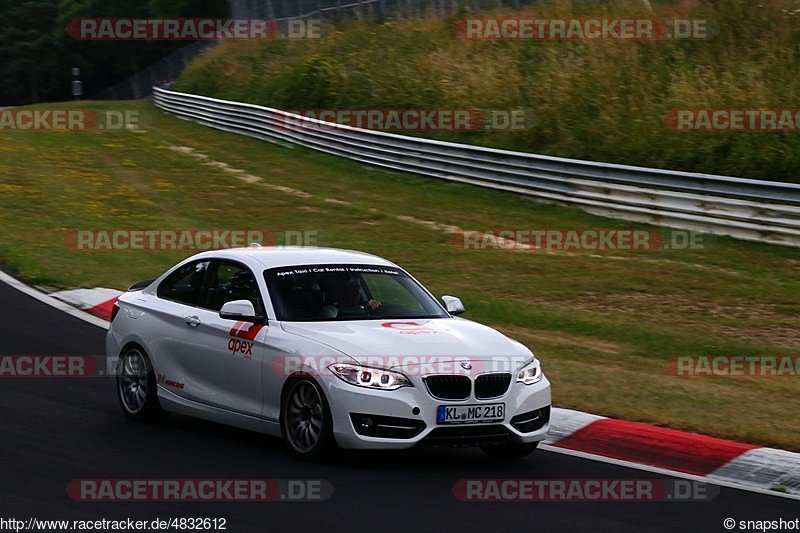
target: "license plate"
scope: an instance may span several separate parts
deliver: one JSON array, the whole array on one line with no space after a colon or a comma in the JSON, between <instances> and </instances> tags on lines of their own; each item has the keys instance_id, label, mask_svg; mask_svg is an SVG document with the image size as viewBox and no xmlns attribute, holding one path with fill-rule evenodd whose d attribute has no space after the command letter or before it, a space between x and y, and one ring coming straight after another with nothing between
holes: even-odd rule
<instances>
[{"instance_id":1,"label":"license plate","mask_svg":"<svg viewBox=\"0 0 800 533\"><path fill-rule=\"evenodd\" d=\"M475 424L480 423L503 422L505 415L505 403L496 403L494 404L468 405L449 406L447 405L439 405L437 413L437 420L438 424Z\"/></svg>"}]
</instances>

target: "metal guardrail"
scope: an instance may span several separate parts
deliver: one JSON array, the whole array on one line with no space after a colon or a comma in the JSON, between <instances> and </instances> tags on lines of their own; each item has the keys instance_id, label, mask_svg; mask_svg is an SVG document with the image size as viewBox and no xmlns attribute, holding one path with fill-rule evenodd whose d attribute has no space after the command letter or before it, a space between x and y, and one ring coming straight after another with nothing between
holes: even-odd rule
<instances>
[{"instance_id":1,"label":"metal guardrail","mask_svg":"<svg viewBox=\"0 0 800 533\"><path fill-rule=\"evenodd\" d=\"M747 240L800 247L800 184L766 181L575 160L412 137L324 122L271 108L154 88L154 100L158 107L179 117L219 129L289 146L299 145L391 171L407 172L528 195L545 200L573 205L594 214L729 236Z\"/></svg>"}]
</instances>

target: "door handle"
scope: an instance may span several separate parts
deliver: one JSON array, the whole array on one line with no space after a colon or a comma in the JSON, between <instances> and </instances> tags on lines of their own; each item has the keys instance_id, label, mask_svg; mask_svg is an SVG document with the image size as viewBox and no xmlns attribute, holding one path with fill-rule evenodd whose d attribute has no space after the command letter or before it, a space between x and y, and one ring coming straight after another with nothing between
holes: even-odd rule
<instances>
[{"instance_id":1,"label":"door handle","mask_svg":"<svg viewBox=\"0 0 800 533\"><path fill-rule=\"evenodd\" d=\"M201 324L201 320L196 316L186 316L185 318L184 316L184 320L190 327L195 327Z\"/></svg>"}]
</instances>

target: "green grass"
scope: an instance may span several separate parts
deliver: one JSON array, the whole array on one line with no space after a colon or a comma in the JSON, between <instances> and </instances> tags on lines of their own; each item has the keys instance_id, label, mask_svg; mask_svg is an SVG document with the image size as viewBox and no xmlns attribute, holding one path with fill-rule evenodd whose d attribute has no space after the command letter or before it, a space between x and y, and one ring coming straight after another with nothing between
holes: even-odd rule
<instances>
[{"instance_id":1,"label":"green grass","mask_svg":"<svg viewBox=\"0 0 800 533\"><path fill-rule=\"evenodd\" d=\"M800 160L800 130L753 132L718 132L676 131L665 126L664 117L673 110L744 109L796 109L800 85L800 17L796 0L721 0L713 2L652 0L653 12L640 0L623 0L616 2L551 2L535 8L468 15L478 17L706 19L717 32L710 40L654 40L635 42L612 40L544 41L463 41L454 37L454 21L459 18L408 20L378 24L367 22L343 26L326 40L225 42L191 64L179 78L178 90L287 109L527 109L533 112L532 124L527 130L438 134L439 138L559 156L775 180L796 181Z\"/></svg>"},{"instance_id":2,"label":"green grass","mask_svg":"<svg viewBox=\"0 0 800 533\"><path fill-rule=\"evenodd\" d=\"M0 259L30 282L58 287L126 287L133 282L152 278L190 254L186 252L93 252L73 250L65 242L65 235L74 230L147 229L245 229L318 231L321 244L369 251L390 258L413 273L436 294L454 294L465 300L468 318L493 325L531 347L543 361L558 405L602 414L800 451L800 378L679 378L668 375L663 367L670 356L704 354L798 354L800 350L800 250L716 237L703 250L600 253L476 251L453 247L441 226L409 221L406 217L474 230L508 228L523 229L644 228L648 226L592 216L576 209L539 203L517 195L410 175L385 173L303 149L290 149L177 120L142 101L64 105L137 110L150 116L144 132L122 131L67 132L21 131L0 133ZM245 173L232 173L169 147L188 146L211 161L223 162ZM240 175L260 176L260 182L246 183Z\"/></svg>"}]
</instances>

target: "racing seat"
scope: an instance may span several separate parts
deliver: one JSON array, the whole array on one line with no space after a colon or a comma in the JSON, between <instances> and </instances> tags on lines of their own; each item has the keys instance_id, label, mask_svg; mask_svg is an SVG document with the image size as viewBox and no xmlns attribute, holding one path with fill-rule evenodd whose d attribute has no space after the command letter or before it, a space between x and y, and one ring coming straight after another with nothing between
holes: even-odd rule
<instances>
[{"instance_id":1,"label":"racing seat","mask_svg":"<svg viewBox=\"0 0 800 533\"><path fill-rule=\"evenodd\" d=\"M244 270L234 274L231 280L226 301L247 300L252 303L257 313L262 313L263 309L258 286L256 280L251 272Z\"/></svg>"}]
</instances>

